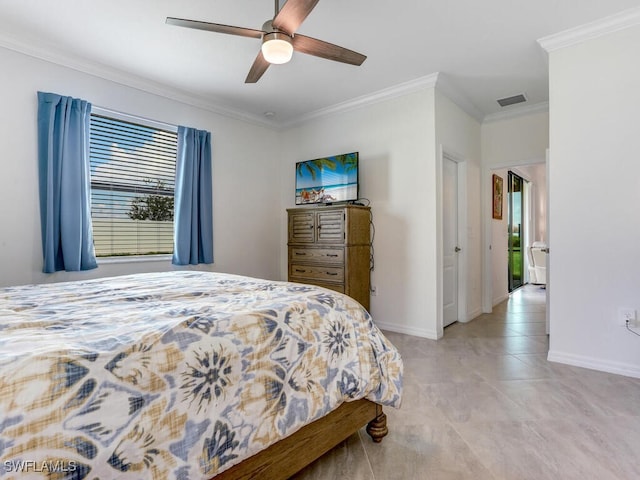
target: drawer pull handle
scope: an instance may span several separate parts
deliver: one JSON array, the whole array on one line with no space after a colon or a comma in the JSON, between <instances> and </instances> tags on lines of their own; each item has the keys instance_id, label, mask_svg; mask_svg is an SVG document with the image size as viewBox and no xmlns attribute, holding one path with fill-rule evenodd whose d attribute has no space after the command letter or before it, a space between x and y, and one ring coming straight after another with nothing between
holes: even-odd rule
<instances>
[{"instance_id":1,"label":"drawer pull handle","mask_svg":"<svg viewBox=\"0 0 640 480\"><path fill-rule=\"evenodd\" d=\"M295 271L301 273L303 273L307 270L301 269L296 269Z\"/></svg>"},{"instance_id":2,"label":"drawer pull handle","mask_svg":"<svg viewBox=\"0 0 640 480\"><path fill-rule=\"evenodd\" d=\"M337 276L339 274L335 272L326 272L327 275L333 276Z\"/></svg>"},{"instance_id":3,"label":"drawer pull handle","mask_svg":"<svg viewBox=\"0 0 640 480\"><path fill-rule=\"evenodd\" d=\"M295 255L300 256L306 256L307 254L303 252L295 252Z\"/></svg>"},{"instance_id":4,"label":"drawer pull handle","mask_svg":"<svg viewBox=\"0 0 640 480\"><path fill-rule=\"evenodd\" d=\"M338 254L328 254L325 256L330 257L338 257Z\"/></svg>"}]
</instances>

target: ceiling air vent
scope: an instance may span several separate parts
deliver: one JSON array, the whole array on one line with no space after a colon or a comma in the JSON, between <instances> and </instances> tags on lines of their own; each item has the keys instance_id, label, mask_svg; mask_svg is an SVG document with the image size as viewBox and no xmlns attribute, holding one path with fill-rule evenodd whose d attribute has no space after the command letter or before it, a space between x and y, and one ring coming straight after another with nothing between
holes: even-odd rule
<instances>
[{"instance_id":1,"label":"ceiling air vent","mask_svg":"<svg viewBox=\"0 0 640 480\"><path fill-rule=\"evenodd\" d=\"M527 100L524 94L520 94L500 99L497 100L497 101L501 107L504 107L524 102L528 101Z\"/></svg>"}]
</instances>

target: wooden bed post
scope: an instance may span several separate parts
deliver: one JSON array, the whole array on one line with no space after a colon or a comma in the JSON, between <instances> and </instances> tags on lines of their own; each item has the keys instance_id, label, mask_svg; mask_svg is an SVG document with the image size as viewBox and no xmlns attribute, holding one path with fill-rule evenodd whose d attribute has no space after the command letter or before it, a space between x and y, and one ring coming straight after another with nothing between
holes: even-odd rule
<instances>
[{"instance_id":1,"label":"wooden bed post","mask_svg":"<svg viewBox=\"0 0 640 480\"><path fill-rule=\"evenodd\" d=\"M388 434L387 422L387 418L386 414L382 410L382 405L376 405L376 418L367 424L366 430L369 435L375 443L380 443L384 437Z\"/></svg>"}]
</instances>

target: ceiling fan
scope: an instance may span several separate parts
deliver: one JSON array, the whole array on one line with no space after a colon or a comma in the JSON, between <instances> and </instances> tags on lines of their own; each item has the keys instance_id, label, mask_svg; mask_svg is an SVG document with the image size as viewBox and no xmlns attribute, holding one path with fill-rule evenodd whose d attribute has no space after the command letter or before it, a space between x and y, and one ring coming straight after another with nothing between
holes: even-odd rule
<instances>
[{"instance_id":1,"label":"ceiling fan","mask_svg":"<svg viewBox=\"0 0 640 480\"><path fill-rule=\"evenodd\" d=\"M360 66L367 57L351 50L317 39L294 33L320 0L287 0L283 7L279 9L279 0L275 0L275 11L274 18L265 22L260 30L239 27L207 22L169 17L165 20L167 24L215 32L262 39L262 46L246 78L244 83L256 83L271 64L280 64L287 63L291 58L294 50L303 53L335 61Z\"/></svg>"}]
</instances>

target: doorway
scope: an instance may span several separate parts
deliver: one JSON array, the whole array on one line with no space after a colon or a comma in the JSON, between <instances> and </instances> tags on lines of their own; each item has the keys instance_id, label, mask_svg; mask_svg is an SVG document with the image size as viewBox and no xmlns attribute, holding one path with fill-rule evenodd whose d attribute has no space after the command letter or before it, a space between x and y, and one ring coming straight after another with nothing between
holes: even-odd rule
<instances>
[{"instance_id":1,"label":"doorway","mask_svg":"<svg viewBox=\"0 0 640 480\"><path fill-rule=\"evenodd\" d=\"M483 290L483 313L490 313L495 305L509 298L508 270L508 238L508 191L509 183L508 172L512 171L524 179L524 210L523 229L528 238L521 238L522 253L525 260L524 283L528 282L526 262L528 246L535 241L548 242L548 221L547 217L549 200L547 191L548 163L543 159L526 162L507 164L485 168L483 172L484 182L484 218L485 236L483 262L483 281L485 286ZM504 179L504 206L502 219L492 218L492 177L493 173Z\"/></svg>"},{"instance_id":2,"label":"doorway","mask_svg":"<svg viewBox=\"0 0 640 480\"><path fill-rule=\"evenodd\" d=\"M523 285L525 281L524 274L524 268L525 264L524 251L526 235L526 222L524 216L524 202L525 180L521 177L512 171L508 171L507 217L508 221L507 229L508 235L508 291L511 292Z\"/></svg>"}]
</instances>

